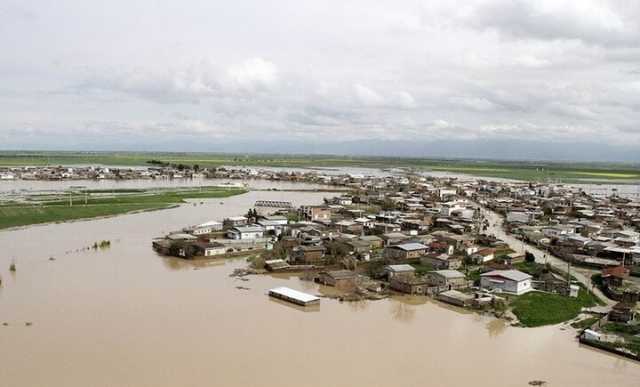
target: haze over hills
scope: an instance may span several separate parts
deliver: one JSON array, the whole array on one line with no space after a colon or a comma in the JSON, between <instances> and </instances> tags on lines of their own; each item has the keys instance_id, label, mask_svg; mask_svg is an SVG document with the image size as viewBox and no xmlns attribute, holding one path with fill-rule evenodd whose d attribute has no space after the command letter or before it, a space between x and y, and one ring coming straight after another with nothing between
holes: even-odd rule
<instances>
[{"instance_id":1,"label":"haze over hills","mask_svg":"<svg viewBox=\"0 0 640 387\"><path fill-rule=\"evenodd\" d=\"M0 150L106 151L196 152L270 154L365 156L436 158L469 159L481 159L510 161L587 162L605 162L640 163L640 151L636 146L606 145L595 143L555 143L528 141L498 140L467 140L423 142L378 140L374 139L356 141L334 142L307 142L287 140L277 141L216 142L198 138L166 141L159 139L145 142L129 141L116 141L112 143L95 143L93 140L63 148L42 142L35 142L25 147L8 147L0 145Z\"/></svg>"}]
</instances>

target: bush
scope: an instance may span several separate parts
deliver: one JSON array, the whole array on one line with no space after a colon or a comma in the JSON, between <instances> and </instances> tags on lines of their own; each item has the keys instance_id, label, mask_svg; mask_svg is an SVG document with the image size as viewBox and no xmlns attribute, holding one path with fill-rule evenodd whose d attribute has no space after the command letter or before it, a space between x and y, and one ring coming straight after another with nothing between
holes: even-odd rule
<instances>
[{"instance_id":1,"label":"bush","mask_svg":"<svg viewBox=\"0 0 640 387\"><path fill-rule=\"evenodd\" d=\"M532 253L528 251L526 251L525 254L525 261L531 263L535 262L535 255Z\"/></svg>"}]
</instances>

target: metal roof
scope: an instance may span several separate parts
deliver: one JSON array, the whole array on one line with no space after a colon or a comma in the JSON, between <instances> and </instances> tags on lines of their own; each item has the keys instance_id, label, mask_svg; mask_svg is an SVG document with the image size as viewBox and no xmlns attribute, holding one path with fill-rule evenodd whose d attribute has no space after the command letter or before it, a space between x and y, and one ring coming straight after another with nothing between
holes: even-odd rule
<instances>
[{"instance_id":1,"label":"metal roof","mask_svg":"<svg viewBox=\"0 0 640 387\"><path fill-rule=\"evenodd\" d=\"M500 277L514 281L521 281L531 279L531 275L521 272L517 270L496 270L481 274L481 277Z\"/></svg>"},{"instance_id":2,"label":"metal roof","mask_svg":"<svg viewBox=\"0 0 640 387\"><path fill-rule=\"evenodd\" d=\"M240 227L235 227L232 229L242 233L253 232L262 232L265 230L260 226L238 226Z\"/></svg>"},{"instance_id":3,"label":"metal roof","mask_svg":"<svg viewBox=\"0 0 640 387\"><path fill-rule=\"evenodd\" d=\"M415 271L414 267L408 264L400 264L396 265L390 265L386 266L386 269L391 271L398 272L411 271Z\"/></svg>"},{"instance_id":4,"label":"metal roof","mask_svg":"<svg viewBox=\"0 0 640 387\"><path fill-rule=\"evenodd\" d=\"M318 300L320 300L318 297L292 289L285 287L274 288L269 290L270 293L276 293L306 303Z\"/></svg>"},{"instance_id":5,"label":"metal roof","mask_svg":"<svg viewBox=\"0 0 640 387\"><path fill-rule=\"evenodd\" d=\"M456 270L438 270L434 272L448 279L459 278L464 278L465 276L464 274Z\"/></svg>"},{"instance_id":6,"label":"metal roof","mask_svg":"<svg viewBox=\"0 0 640 387\"><path fill-rule=\"evenodd\" d=\"M403 244L397 245L391 247L396 247L406 251L410 251L426 249L429 248L425 245L420 243L407 243Z\"/></svg>"}]
</instances>

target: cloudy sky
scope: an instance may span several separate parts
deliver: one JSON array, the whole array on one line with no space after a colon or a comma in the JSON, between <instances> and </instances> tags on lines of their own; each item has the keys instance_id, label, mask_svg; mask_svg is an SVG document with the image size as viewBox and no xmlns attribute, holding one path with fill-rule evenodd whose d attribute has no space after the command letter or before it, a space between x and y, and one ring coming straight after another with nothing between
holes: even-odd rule
<instances>
[{"instance_id":1,"label":"cloudy sky","mask_svg":"<svg viewBox=\"0 0 640 387\"><path fill-rule=\"evenodd\" d=\"M640 161L640 1L561 0L395 1L268 1L264 0L204 1L117 0L95 1L0 0L0 149L42 149L303 152L505 158L590 159Z\"/></svg>"}]
</instances>

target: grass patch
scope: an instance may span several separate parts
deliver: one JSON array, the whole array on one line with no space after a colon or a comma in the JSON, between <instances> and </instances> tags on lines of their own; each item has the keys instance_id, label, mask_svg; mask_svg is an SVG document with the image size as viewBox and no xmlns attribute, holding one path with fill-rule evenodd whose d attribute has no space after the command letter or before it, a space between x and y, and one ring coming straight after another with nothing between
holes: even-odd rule
<instances>
[{"instance_id":1,"label":"grass patch","mask_svg":"<svg viewBox=\"0 0 640 387\"><path fill-rule=\"evenodd\" d=\"M86 205L83 196L74 197L74 205L70 208L68 198L36 204L22 204L6 206L0 206L0 229L21 226L36 224L118 215L135 211L164 209L183 203L186 199L213 198L227 197L247 192L241 189L203 188L203 189L167 191L169 190L151 191L144 194L129 195L130 194L107 197L89 198Z\"/></svg>"},{"instance_id":2,"label":"grass patch","mask_svg":"<svg viewBox=\"0 0 640 387\"><path fill-rule=\"evenodd\" d=\"M518 318L522 325L528 327L535 327L556 324L573 319L580 313L583 307L595 306L598 303L596 297L586 289L581 287L578 298L567 297L556 294L545 293L535 291L516 297L512 304L513 312Z\"/></svg>"},{"instance_id":3,"label":"grass patch","mask_svg":"<svg viewBox=\"0 0 640 387\"><path fill-rule=\"evenodd\" d=\"M637 324L635 325L618 323L614 322L609 322L602 327L603 330L607 332L614 333L631 336L640 334L640 325Z\"/></svg>"},{"instance_id":4,"label":"grass patch","mask_svg":"<svg viewBox=\"0 0 640 387\"><path fill-rule=\"evenodd\" d=\"M521 261L523 262L518 262L513 265L516 269L532 276L535 278L539 277L543 272L546 265L535 262L531 262Z\"/></svg>"},{"instance_id":5,"label":"grass patch","mask_svg":"<svg viewBox=\"0 0 640 387\"><path fill-rule=\"evenodd\" d=\"M572 327L579 330L585 329L591 326L596 323L599 319L598 317L588 317L590 318L583 319L575 322L571 324Z\"/></svg>"},{"instance_id":6,"label":"grass patch","mask_svg":"<svg viewBox=\"0 0 640 387\"><path fill-rule=\"evenodd\" d=\"M411 263L411 267L412 266L416 269L415 274L419 276L425 275L427 273L434 270L435 269L431 266L433 265L418 263Z\"/></svg>"}]
</instances>

